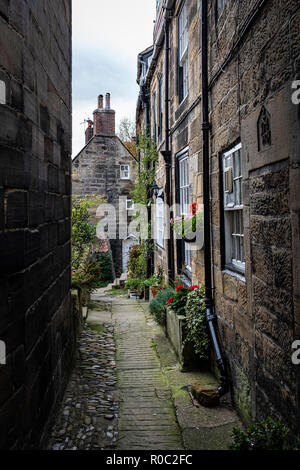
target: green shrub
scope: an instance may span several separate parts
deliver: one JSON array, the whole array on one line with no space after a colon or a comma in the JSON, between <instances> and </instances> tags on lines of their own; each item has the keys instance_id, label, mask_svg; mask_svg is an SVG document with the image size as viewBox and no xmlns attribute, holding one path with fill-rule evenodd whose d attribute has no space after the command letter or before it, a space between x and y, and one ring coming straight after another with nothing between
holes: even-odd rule
<instances>
[{"instance_id":1,"label":"green shrub","mask_svg":"<svg viewBox=\"0 0 300 470\"><path fill-rule=\"evenodd\" d=\"M113 265L112 258L110 253L100 253L96 255L96 258L99 263L101 269L100 282L103 283L107 283L107 284L113 281Z\"/></svg>"},{"instance_id":2,"label":"green shrub","mask_svg":"<svg viewBox=\"0 0 300 470\"><path fill-rule=\"evenodd\" d=\"M161 324L164 323L164 309L169 298L173 296L175 294L175 290L172 288L168 288L159 292L155 298L151 301L149 306L150 312L154 317L157 322Z\"/></svg>"},{"instance_id":3,"label":"green shrub","mask_svg":"<svg viewBox=\"0 0 300 470\"><path fill-rule=\"evenodd\" d=\"M101 274L101 268L99 263L95 259L87 258L82 262L79 268L75 271L73 271L72 280L72 288L84 288L88 292L92 292L96 286L96 285L100 278Z\"/></svg>"},{"instance_id":4,"label":"green shrub","mask_svg":"<svg viewBox=\"0 0 300 470\"><path fill-rule=\"evenodd\" d=\"M131 291L142 291L143 287L144 284L142 279L138 278L131 278L127 280L125 284L126 289L130 290Z\"/></svg>"},{"instance_id":5,"label":"green shrub","mask_svg":"<svg viewBox=\"0 0 300 470\"><path fill-rule=\"evenodd\" d=\"M177 315L181 315L185 316L185 308L187 300L187 297L190 291L189 289L182 286L178 286L177 285L176 290L174 295L170 297L168 302L170 305L172 309Z\"/></svg>"},{"instance_id":6,"label":"green shrub","mask_svg":"<svg viewBox=\"0 0 300 470\"><path fill-rule=\"evenodd\" d=\"M193 290L188 293L185 307L187 335L185 341L190 342L193 346L195 353L199 355L202 360L209 360L210 342L210 338L206 316L205 303L205 287L201 287Z\"/></svg>"},{"instance_id":7,"label":"green shrub","mask_svg":"<svg viewBox=\"0 0 300 470\"><path fill-rule=\"evenodd\" d=\"M233 428L232 434L233 442L228 448L232 450L246 450L244 451L252 450L256 451L273 450L300 450L299 441L291 442L289 429L283 425L280 421L275 422L272 418L268 417L265 421L261 421L250 426L246 432L243 431L237 428Z\"/></svg>"},{"instance_id":8,"label":"green shrub","mask_svg":"<svg viewBox=\"0 0 300 470\"><path fill-rule=\"evenodd\" d=\"M127 266L130 278L140 278L144 280L146 278L147 266L147 256L144 245L137 245L132 247L129 254L129 260Z\"/></svg>"}]
</instances>

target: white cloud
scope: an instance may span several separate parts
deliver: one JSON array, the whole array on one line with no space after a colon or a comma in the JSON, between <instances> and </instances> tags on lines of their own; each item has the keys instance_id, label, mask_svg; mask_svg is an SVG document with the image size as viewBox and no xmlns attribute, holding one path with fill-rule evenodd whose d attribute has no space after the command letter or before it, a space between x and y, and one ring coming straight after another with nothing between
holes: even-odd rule
<instances>
[{"instance_id":1,"label":"white cloud","mask_svg":"<svg viewBox=\"0 0 300 470\"><path fill-rule=\"evenodd\" d=\"M73 156L77 154L84 145L84 126L80 124L88 117L92 117L93 110L97 107L97 96L110 91L112 108L116 110L117 124L124 115L135 120L135 109L138 92L136 81L137 54L152 44L153 26L153 21L155 17L155 0L73 0Z\"/></svg>"}]
</instances>

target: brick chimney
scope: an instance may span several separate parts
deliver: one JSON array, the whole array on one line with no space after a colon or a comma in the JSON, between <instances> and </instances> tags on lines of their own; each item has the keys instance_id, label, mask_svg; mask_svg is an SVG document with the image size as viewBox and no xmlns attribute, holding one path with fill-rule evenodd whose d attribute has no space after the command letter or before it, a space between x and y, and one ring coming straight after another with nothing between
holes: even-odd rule
<instances>
[{"instance_id":1,"label":"brick chimney","mask_svg":"<svg viewBox=\"0 0 300 470\"><path fill-rule=\"evenodd\" d=\"M94 112L94 122L93 135L100 135L115 136L115 111L110 109L110 95L108 92L106 95L106 101L105 108L103 108L103 95L99 95L98 100L98 108Z\"/></svg>"},{"instance_id":2,"label":"brick chimney","mask_svg":"<svg viewBox=\"0 0 300 470\"><path fill-rule=\"evenodd\" d=\"M88 126L85 132L85 143L87 144L91 138L92 138L94 134L93 125L93 121L89 120L88 121Z\"/></svg>"}]
</instances>

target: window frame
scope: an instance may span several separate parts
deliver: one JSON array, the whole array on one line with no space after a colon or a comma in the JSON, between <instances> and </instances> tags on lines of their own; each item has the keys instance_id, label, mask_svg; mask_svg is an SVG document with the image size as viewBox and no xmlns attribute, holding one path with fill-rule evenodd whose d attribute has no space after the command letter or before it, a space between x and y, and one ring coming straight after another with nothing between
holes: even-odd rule
<instances>
[{"instance_id":1,"label":"window frame","mask_svg":"<svg viewBox=\"0 0 300 470\"><path fill-rule=\"evenodd\" d=\"M159 79L158 86L158 98L159 104L158 102L159 112L159 120L158 133L158 137L161 138L162 134L163 117L162 114L162 75Z\"/></svg>"},{"instance_id":2,"label":"window frame","mask_svg":"<svg viewBox=\"0 0 300 470\"><path fill-rule=\"evenodd\" d=\"M129 180L130 178L130 165L128 164L120 164L120 179L123 180ZM127 170L122 170L122 167L126 167L129 169ZM124 173L128 173L128 177L124 176Z\"/></svg>"},{"instance_id":3,"label":"window frame","mask_svg":"<svg viewBox=\"0 0 300 470\"><path fill-rule=\"evenodd\" d=\"M127 197L126 202L126 209L127 211L134 210L135 206L133 199L128 199ZM131 207L128 207L128 203L131 203Z\"/></svg>"},{"instance_id":4,"label":"window frame","mask_svg":"<svg viewBox=\"0 0 300 470\"><path fill-rule=\"evenodd\" d=\"M156 230L156 244L162 248L165 249L165 220L164 205L164 201L161 197L157 197L155 202L156 204L155 210ZM159 237L159 233L161 233L161 237ZM161 226L160 224L161 221Z\"/></svg>"},{"instance_id":5,"label":"window frame","mask_svg":"<svg viewBox=\"0 0 300 470\"><path fill-rule=\"evenodd\" d=\"M186 147L176 155L176 201L180 206L181 215L187 214L191 203L191 188L189 176L190 165L189 156L189 147ZM181 270L182 266L187 265L183 273L189 279L191 279L192 273L192 254L189 248L189 244L182 240L177 240L177 249L179 253L178 260L178 269ZM182 178L180 167L186 160L187 166L184 171L185 173ZM182 198L182 194L185 194L184 199L186 203L184 208Z\"/></svg>"},{"instance_id":6,"label":"window frame","mask_svg":"<svg viewBox=\"0 0 300 470\"><path fill-rule=\"evenodd\" d=\"M188 95L188 31L188 21L187 0L184 0L182 5L178 14L178 87L179 105L185 100ZM182 19L182 14L184 16ZM183 41L185 43L182 45Z\"/></svg>"},{"instance_id":7,"label":"window frame","mask_svg":"<svg viewBox=\"0 0 300 470\"><path fill-rule=\"evenodd\" d=\"M243 182L242 153L242 143L239 142L228 150L220 153L220 190L221 212L222 250L222 264L223 268L231 270L243 275L245 274L245 260L244 237L243 212L244 207L242 189ZM232 168L232 175L233 191L230 193L226 193L225 188L225 168ZM232 166L226 166L226 159L232 158ZM234 249L236 254L240 249L240 259L233 257ZM228 201L226 194L232 194L234 199ZM234 229L237 225L237 220L240 228L239 233ZM237 151L238 153L238 165L235 161ZM237 167L239 169L237 177L236 172ZM234 190L236 186L239 190Z\"/></svg>"}]
</instances>

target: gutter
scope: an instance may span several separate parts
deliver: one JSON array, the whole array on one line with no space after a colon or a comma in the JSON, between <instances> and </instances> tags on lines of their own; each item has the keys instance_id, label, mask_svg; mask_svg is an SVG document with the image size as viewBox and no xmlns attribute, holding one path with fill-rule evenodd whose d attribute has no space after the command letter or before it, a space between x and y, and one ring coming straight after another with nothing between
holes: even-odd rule
<instances>
[{"instance_id":1,"label":"gutter","mask_svg":"<svg viewBox=\"0 0 300 470\"><path fill-rule=\"evenodd\" d=\"M165 36L165 28L162 26L154 45L154 50L152 58L145 78L145 84L149 84L151 80L153 71L154 71L157 63L157 60L161 51L164 42ZM166 0L164 5L163 7L165 11L164 12L164 19L163 24L164 25L169 11L173 9L176 0Z\"/></svg>"},{"instance_id":2,"label":"gutter","mask_svg":"<svg viewBox=\"0 0 300 470\"><path fill-rule=\"evenodd\" d=\"M208 9L207 0L202 0L202 16L201 20L202 24L201 32L202 40L201 48L202 60L202 112L203 120L202 124L203 138L202 144L203 162L203 191L204 213L204 248L205 270L205 300L206 316L217 360L218 369L220 373L218 395L220 397L226 394L229 390L229 382L224 360L221 349L216 329L216 316L214 312L212 289L211 249L211 222L210 199L210 176L209 153L209 134L211 127L209 120L208 89Z\"/></svg>"}]
</instances>

